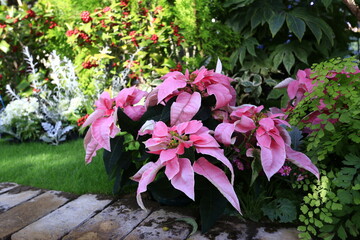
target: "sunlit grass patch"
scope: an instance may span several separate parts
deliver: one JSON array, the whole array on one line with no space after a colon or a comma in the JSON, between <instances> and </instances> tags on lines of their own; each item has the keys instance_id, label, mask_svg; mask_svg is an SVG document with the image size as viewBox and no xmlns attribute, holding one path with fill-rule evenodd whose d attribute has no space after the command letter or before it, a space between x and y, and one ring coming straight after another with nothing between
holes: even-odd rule
<instances>
[{"instance_id":1,"label":"sunlit grass patch","mask_svg":"<svg viewBox=\"0 0 360 240\"><path fill-rule=\"evenodd\" d=\"M23 185L68 192L80 194L89 193L111 194L112 190L113 182L108 180L102 159L102 151L99 151L91 164L86 165L84 161L85 152L83 146L83 140L80 139L71 141L55 146L37 142L29 143L23 143L17 144L0 141L0 182L14 182Z\"/></svg>"}]
</instances>

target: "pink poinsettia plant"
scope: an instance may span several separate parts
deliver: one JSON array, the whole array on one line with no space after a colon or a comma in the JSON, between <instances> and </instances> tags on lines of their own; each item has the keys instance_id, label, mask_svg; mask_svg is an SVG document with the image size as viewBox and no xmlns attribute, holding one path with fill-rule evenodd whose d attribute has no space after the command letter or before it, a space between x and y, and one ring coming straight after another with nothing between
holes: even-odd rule
<instances>
[{"instance_id":1,"label":"pink poinsettia plant","mask_svg":"<svg viewBox=\"0 0 360 240\"><path fill-rule=\"evenodd\" d=\"M208 185L215 189L219 198L229 202L237 212L241 213L239 200L236 190L236 173L233 166L238 166L234 160L233 152L250 161L260 161L263 172L269 181L277 173L281 172L284 164L289 162L311 173L319 179L319 171L306 155L291 148L291 139L286 128L291 128L283 113L264 112L264 106L244 105L236 106L236 93L230 82L234 80L221 73L221 64L219 60L216 70L209 70L203 67L191 73L186 70L185 74L178 71L171 72L162 77L163 83L148 93L134 87L121 90L115 98L105 91L95 103L96 109L88 118L83 126L91 125L85 138L86 162L90 163L97 150L105 148L104 159L107 173L116 178L116 188L120 189L130 181L138 182L136 198L140 207L145 209L141 194L147 191L150 185L155 185L159 178L167 179L172 187L190 199L201 204L206 197L197 195L204 186L197 186L197 181L206 181ZM300 85L296 89L300 89L304 86Z\"/></svg>"}]
</instances>

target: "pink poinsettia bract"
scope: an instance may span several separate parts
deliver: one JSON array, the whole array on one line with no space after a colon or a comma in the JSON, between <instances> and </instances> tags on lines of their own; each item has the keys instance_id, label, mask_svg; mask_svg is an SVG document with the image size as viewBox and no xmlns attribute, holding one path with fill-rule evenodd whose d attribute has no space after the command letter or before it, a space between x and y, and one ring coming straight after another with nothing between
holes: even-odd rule
<instances>
[{"instance_id":1,"label":"pink poinsettia bract","mask_svg":"<svg viewBox=\"0 0 360 240\"><path fill-rule=\"evenodd\" d=\"M149 153L160 155L156 162L150 162L146 164L134 175L132 179L139 182L137 193L137 200L140 207L145 209L144 205L141 198L141 194L147 190L147 185L151 183L155 178L157 173L161 168L165 167L165 174L170 181L173 187L181 191L194 201L195 197L194 188L195 184L194 175L196 173L202 175L215 185L228 201L240 212L240 208L239 203L232 185L234 176L233 168L229 160L225 156L223 151L218 143L209 133L209 129L203 126L202 121L193 120L188 122L184 122L168 128L162 121L149 123L143 130L152 133L152 137L145 142L145 146L149 149ZM225 165L231 171L231 181L229 181L224 172L218 167L209 162L206 158L207 155L215 158ZM182 156L188 148L193 148L196 152L205 155L192 164L190 159L182 157Z\"/></svg>"},{"instance_id":2,"label":"pink poinsettia bract","mask_svg":"<svg viewBox=\"0 0 360 240\"><path fill-rule=\"evenodd\" d=\"M95 103L96 109L86 120L82 127L85 127L91 125L84 139L84 147L86 151L85 162L90 163L95 155L96 157L96 151L102 148L106 149L107 151L111 151L110 146L110 138L114 138L116 134L120 132L120 128L116 125L117 119L117 112L118 107L122 108L125 113L133 120L138 120L146 110L144 106L132 106L139 102L147 93L143 91L139 90L135 87L124 89L114 98L111 98L109 92L103 92Z\"/></svg>"}]
</instances>

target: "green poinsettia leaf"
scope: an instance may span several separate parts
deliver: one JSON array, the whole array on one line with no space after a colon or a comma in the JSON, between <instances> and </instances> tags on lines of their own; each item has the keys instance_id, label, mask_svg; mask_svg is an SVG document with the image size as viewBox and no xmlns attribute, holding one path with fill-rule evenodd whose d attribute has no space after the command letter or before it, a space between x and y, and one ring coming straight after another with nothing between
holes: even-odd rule
<instances>
[{"instance_id":1,"label":"green poinsettia leaf","mask_svg":"<svg viewBox=\"0 0 360 240\"><path fill-rule=\"evenodd\" d=\"M227 200L226 199L213 185L209 184L209 189L206 191L204 191L201 198L199 208L200 206L200 215L201 229L202 233L205 233L211 229L211 228L223 213L225 209L227 204Z\"/></svg>"}]
</instances>

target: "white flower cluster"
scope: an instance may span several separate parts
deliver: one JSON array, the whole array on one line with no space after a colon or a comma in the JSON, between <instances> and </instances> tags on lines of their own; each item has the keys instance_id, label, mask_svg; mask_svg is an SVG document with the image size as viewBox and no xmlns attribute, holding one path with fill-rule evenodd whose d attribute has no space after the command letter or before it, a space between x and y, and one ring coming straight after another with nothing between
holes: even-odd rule
<instances>
[{"instance_id":1,"label":"white flower cluster","mask_svg":"<svg viewBox=\"0 0 360 240\"><path fill-rule=\"evenodd\" d=\"M1 122L3 122L1 124L6 126L10 126L17 122L18 121L31 121L29 122L40 120L41 116L38 111L39 107L39 103L37 99L32 97L28 98L24 98L15 100L10 102L6 107L4 111L0 113Z\"/></svg>"},{"instance_id":2,"label":"white flower cluster","mask_svg":"<svg viewBox=\"0 0 360 240\"><path fill-rule=\"evenodd\" d=\"M6 133L20 140L27 139L35 139L40 131L40 123L43 118L39 111L40 104L36 98L31 97L29 98L19 98L15 99L8 104L4 110L0 114L0 133Z\"/></svg>"}]
</instances>

